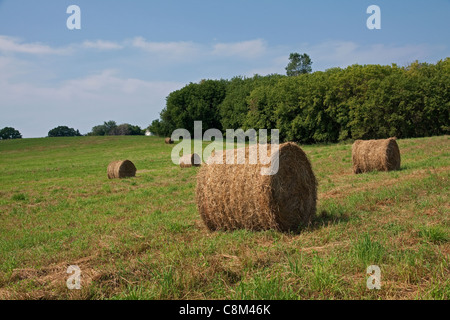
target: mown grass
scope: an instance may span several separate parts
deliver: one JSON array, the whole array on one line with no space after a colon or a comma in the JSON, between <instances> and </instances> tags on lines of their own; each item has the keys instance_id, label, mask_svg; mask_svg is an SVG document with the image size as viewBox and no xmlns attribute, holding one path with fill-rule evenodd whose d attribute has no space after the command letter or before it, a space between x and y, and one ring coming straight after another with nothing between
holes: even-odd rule
<instances>
[{"instance_id":1,"label":"mown grass","mask_svg":"<svg viewBox=\"0 0 450 320\"><path fill-rule=\"evenodd\" d=\"M181 169L170 162L170 154L173 147L154 137L93 137L28 139L0 142L0 298L7 299L450 299L450 247L449 181L449 136L398 140L402 155L402 169L395 172L379 172L357 175L351 173L351 144L301 146L310 158L319 183L318 215L310 226L297 235L272 231L254 232L244 230L211 233L204 227L196 208L195 191L197 168ZM106 174L107 163L118 159L131 159L138 169L137 177L123 180L108 180ZM82 290L68 290L66 285L68 265L78 265L82 272ZM368 290L366 268L374 264L380 267L382 274L382 290Z\"/></svg>"}]
</instances>

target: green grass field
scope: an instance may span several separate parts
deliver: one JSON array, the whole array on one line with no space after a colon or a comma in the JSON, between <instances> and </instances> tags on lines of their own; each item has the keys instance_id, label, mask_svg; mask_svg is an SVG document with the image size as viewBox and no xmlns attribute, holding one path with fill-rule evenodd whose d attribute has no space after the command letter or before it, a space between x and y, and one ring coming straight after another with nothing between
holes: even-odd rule
<instances>
[{"instance_id":1,"label":"green grass field","mask_svg":"<svg viewBox=\"0 0 450 320\"><path fill-rule=\"evenodd\" d=\"M302 146L312 163L319 185L317 219L299 234L289 234L272 231L256 232L244 231L211 233L205 228L196 208L195 193L197 168L181 169L170 162L171 145L165 145L163 139L154 137L93 137L26 139L0 142L0 299L450 299L450 231L449 177L450 173L449 136L398 140L402 158L402 170L393 172L375 172L353 176L351 168L351 144ZM110 161L129 158L139 168L135 179L107 180L106 169ZM69 265L78 265L82 271L81 290L68 290L66 284ZM381 270L381 290L369 290L366 286L368 265L378 265Z\"/></svg>"}]
</instances>

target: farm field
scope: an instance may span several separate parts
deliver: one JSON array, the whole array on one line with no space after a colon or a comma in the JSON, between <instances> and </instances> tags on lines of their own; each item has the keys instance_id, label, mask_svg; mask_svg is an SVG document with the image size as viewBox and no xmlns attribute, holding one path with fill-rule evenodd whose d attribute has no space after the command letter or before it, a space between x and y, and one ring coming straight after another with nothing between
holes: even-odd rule
<instances>
[{"instance_id":1,"label":"farm field","mask_svg":"<svg viewBox=\"0 0 450 320\"><path fill-rule=\"evenodd\" d=\"M375 172L357 175L352 174L351 144L313 145L301 146L308 156L318 180L318 201L317 216L311 225L297 235L271 231L255 232L242 230L231 232L209 232L203 224L196 207L195 192L197 168L182 169L171 163L170 156L173 145L166 145L163 138L136 136L110 136L104 137L50 138L0 141L0 288L0 299L309 299L450 299L450 175L450 136L397 140L401 153L401 171ZM108 180L105 169L112 160L130 159L138 169L136 178ZM381 290L368 290L366 268L371 265L379 265L381 272ZM80 290L69 290L66 285L69 265L78 265L82 273Z\"/></svg>"}]
</instances>

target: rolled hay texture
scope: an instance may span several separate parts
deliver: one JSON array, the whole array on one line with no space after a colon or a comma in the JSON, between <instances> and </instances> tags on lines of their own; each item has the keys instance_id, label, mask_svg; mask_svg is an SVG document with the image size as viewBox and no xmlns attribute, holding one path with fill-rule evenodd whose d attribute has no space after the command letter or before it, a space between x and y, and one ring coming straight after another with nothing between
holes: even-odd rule
<instances>
[{"instance_id":1,"label":"rolled hay texture","mask_svg":"<svg viewBox=\"0 0 450 320\"><path fill-rule=\"evenodd\" d=\"M134 177L137 171L135 166L132 162L128 160L123 160L125 161L114 161L110 163L107 169L108 178L111 179L119 178Z\"/></svg>"},{"instance_id":2,"label":"rolled hay texture","mask_svg":"<svg viewBox=\"0 0 450 320\"><path fill-rule=\"evenodd\" d=\"M352 146L352 154L353 172L356 174L378 170L376 171L388 171L400 169L400 161L401 163L400 151L395 138L388 138L390 139L370 140L356 140Z\"/></svg>"},{"instance_id":3,"label":"rolled hay texture","mask_svg":"<svg viewBox=\"0 0 450 320\"><path fill-rule=\"evenodd\" d=\"M223 157L223 164L212 163L211 158L201 168L197 176L196 199L198 209L202 219L209 231L238 229L259 230L275 229L281 231L297 231L300 226L304 226L310 223L316 212L317 188L317 182L310 163L306 155L301 148L294 143L289 142L279 146L279 152L270 155L270 145L265 145L272 162L279 156L279 165L278 172L273 175L261 175L261 168L271 166L261 164L259 154L257 164L249 164L249 147L245 147L246 155L244 164L236 164L237 153L232 150L235 164L226 164L225 159L227 152L216 152L212 157Z\"/></svg>"},{"instance_id":4,"label":"rolled hay texture","mask_svg":"<svg viewBox=\"0 0 450 320\"><path fill-rule=\"evenodd\" d=\"M168 144L173 144L174 143L172 139L168 137L169 138L165 138L165 143Z\"/></svg>"},{"instance_id":5,"label":"rolled hay texture","mask_svg":"<svg viewBox=\"0 0 450 320\"><path fill-rule=\"evenodd\" d=\"M183 168L188 168L194 166L200 166L201 164L201 159L199 155L195 153L193 154L187 154L180 158L179 163L180 167Z\"/></svg>"}]
</instances>

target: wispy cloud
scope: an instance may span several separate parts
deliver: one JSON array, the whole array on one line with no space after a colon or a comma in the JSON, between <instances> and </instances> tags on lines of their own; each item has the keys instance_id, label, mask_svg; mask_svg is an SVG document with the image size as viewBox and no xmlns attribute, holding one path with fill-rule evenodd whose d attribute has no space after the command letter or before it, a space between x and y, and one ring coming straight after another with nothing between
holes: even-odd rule
<instances>
[{"instance_id":1,"label":"wispy cloud","mask_svg":"<svg viewBox=\"0 0 450 320\"><path fill-rule=\"evenodd\" d=\"M19 39L14 37L4 36L0 35L0 52L15 53L22 53L39 55L58 54L66 54L71 52L71 49L69 47L61 48L53 48L47 45L39 43L24 43Z\"/></svg>"},{"instance_id":2,"label":"wispy cloud","mask_svg":"<svg viewBox=\"0 0 450 320\"><path fill-rule=\"evenodd\" d=\"M227 43L219 43L214 45L212 53L215 55L224 56L234 56L246 58L253 58L261 56L266 52L267 46L264 40L260 39L246 41Z\"/></svg>"},{"instance_id":3,"label":"wispy cloud","mask_svg":"<svg viewBox=\"0 0 450 320\"><path fill-rule=\"evenodd\" d=\"M120 44L115 42L101 40L97 40L95 41L84 41L82 45L84 48L102 50L115 50L122 49L123 45Z\"/></svg>"},{"instance_id":4,"label":"wispy cloud","mask_svg":"<svg viewBox=\"0 0 450 320\"><path fill-rule=\"evenodd\" d=\"M65 81L60 88L66 97L71 93L78 95L84 92L94 93L101 98L106 91L115 95L129 95L146 92L160 93L168 94L167 90L169 90L180 85L179 83L166 81L146 81L134 78L121 77L119 70L109 69L81 78Z\"/></svg>"},{"instance_id":5,"label":"wispy cloud","mask_svg":"<svg viewBox=\"0 0 450 320\"><path fill-rule=\"evenodd\" d=\"M350 41L329 41L314 45L307 45L303 46L304 50L309 54L316 63L315 70L319 69L339 66L344 67L354 64L376 64L389 65L392 63L397 63L401 65L417 60L421 60L425 59L434 53L441 51L446 48L432 46L427 44L401 45L389 45L380 43L376 44L363 45Z\"/></svg>"},{"instance_id":6,"label":"wispy cloud","mask_svg":"<svg viewBox=\"0 0 450 320\"><path fill-rule=\"evenodd\" d=\"M48 130L59 125L69 125L75 127L83 132L87 132L95 125L108 120L137 124L144 127L157 118L167 96L171 92L182 87L183 83L167 81L147 81L122 75L116 70L109 69L82 77L63 81L55 85L43 85L34 81L10 82L5 75L0 75L0 95L2 99L2 104L11 108L7 110L2 110L3 115L0 121L0 126L11 125L18 128L25 137L44 136Z\"/></svg>"},{"instance_id":7,"label":"wispy cloud","mask_svg":"<svg viewBox=\"0 0 450 320\"><path fill-rule=\"evenodd\" d=\"M255 74L259 74L263 75L273 73L285 74L285 68L289 62L288 57L291 52L307 53L312 58L313 64L313 71L322 71L329 68L338 67L344 68L354 64L373 64L388 65L395 63L401 66L406 65L416 60L422 61L437 62L429 59L434 56L439 57L445 57L447 47L443 46L436 46L424 44L389 45L380 43L376 44L361 44L351 41L327 41L316 44L301 44L296 46L268 47L266 52L263 56L265 60L260 67L253 68L245 74L249 76Z\"/></svg>"},{"instance_id":8,"label":"wispy cloud","mask_svg":"<svg viewBox=\"0 0 450 320\"><path fill-rule=\"evenodd\" d=\"M161 55L163 55L167 58L180 57L184 57L191 60L192 56L203 57L234 57L247 59L259 57L263 56L267 49L267 45L265 41L261 39L226 43L204 44L193 42L180 41L176 42L150 42L141 37L136 37L130 41L132 47L144 50L150 53Z\"/></svg>"},{"instance_id":9,"label":"wispy cloud","mask_svg":"<svg viewBox=\"0 0 450 320\"><path fill-rule=\"evenodd\" d=\"M130 41L132 47L144 50L147 52L160 55L163 55L167 57L185 57L194 54L198 54L200 51L201 45L191 42L180 41L178 42L151 42L147 41L142 37L136 37Z\"/></svg>"},{"instance_id":10,"label":"wispy cloud","mask_svg":"<svg viewBox=\"0 0 450 320\"><path fill-rule=\"evenodd\" d=\"M116 42L103 40L85 41L79 44L74 43L63 47L54 47L41 43L27 43L17 38L0 35L0 53L22 53L39 56L48 55L68 55L73 54L82 49L92 49L96 51L109 51L125 49L141 50L155 56L161 65L172 61L185 62L199 61L206 58L216 61L223 60L225 64L230 58L241 60L256 59L265 64L245 72L250 73L254 71L263 72L284 72L284 68L280 62L282 57L286 62L289 52L300 52L293 46L274 47L268 45L265 40L261 39L224 43L206 44L185 41L165 42L157 42L147 41L143 36ZM314 62L313 69L318 70L338 66L343 67L353 64L388 64L395 63L404 64L417 60L423 60L439 52L445 52L446 48L424 44L390 45L380 43L364 45L351 41L327 41L315 44L300 44L297 48L302 48L301 53L305 52L309 54Z\"/></svg>"}]
</instances>

